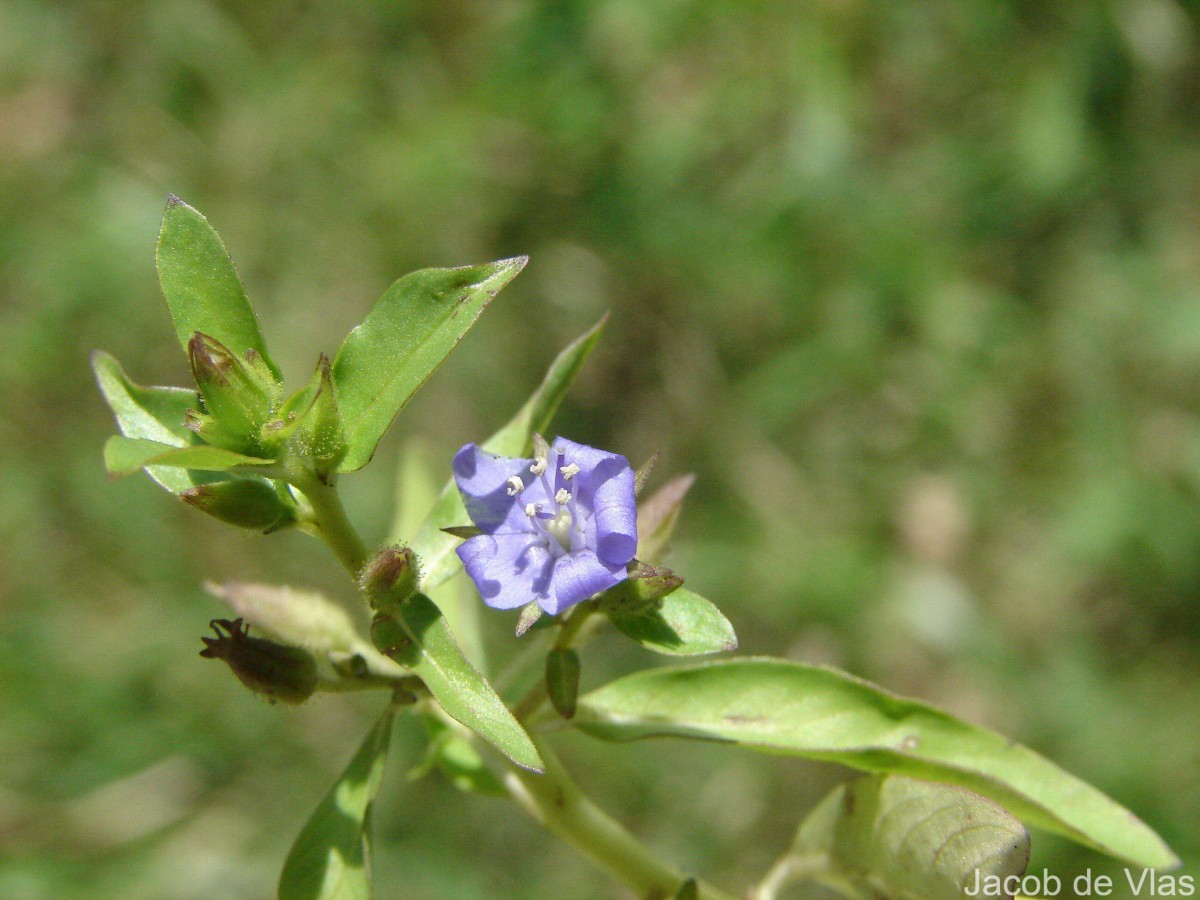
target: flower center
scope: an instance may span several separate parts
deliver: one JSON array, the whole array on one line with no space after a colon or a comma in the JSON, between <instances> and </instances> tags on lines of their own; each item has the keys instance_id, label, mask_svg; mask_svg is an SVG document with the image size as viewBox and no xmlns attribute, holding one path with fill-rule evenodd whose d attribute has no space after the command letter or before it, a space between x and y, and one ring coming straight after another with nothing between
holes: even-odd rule
<instances>
[{"instance_id":1,"label":"flower center","mask_svg":"<svg viewBox=\"0 0 1200 900\"><path fill-rule=\"evenodd\" d=\"M552 498L553 510L546 510L544 501L526 503L525 512L535 527L554 539L561 551L569 553L572 548L572 531L576 524L576 517L572 511L575 496L566 486L581 470L577 464L561 465L562 459L555 460L560 464L553 467L553 480L550 476L551 463L546 454L536 457L530 469L548 498ZM514 484L521 480L515 476L510 481ZM551 553L556 549L551 545Z\"/></svg>"},{"instance_id":2,"label":"flower center","mask_svg":"<svg viewBox=\"0 0 1200 900\"><path fill-rule=\"evenodd\" d=\"M546 531L554 538L564 550L569 551L571 542L570 535L573 519L569 510L562 506L556 516L545 524Z\"/></svg>"}]
</instances>

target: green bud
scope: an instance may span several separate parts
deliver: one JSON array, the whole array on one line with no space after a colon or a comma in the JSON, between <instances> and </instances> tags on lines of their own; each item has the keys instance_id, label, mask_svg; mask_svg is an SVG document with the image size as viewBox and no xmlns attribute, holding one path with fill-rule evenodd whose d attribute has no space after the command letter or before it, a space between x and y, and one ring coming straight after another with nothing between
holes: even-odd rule
<instances>
[{"instance_id":1,"label":"green bud","mask_svg":"<svg viewBox=\"0 0 1200 900\"><path fill-rule=\"evenodd\" d=\"M278 386L258 355L252 352L249 362L241 360L218 341L197 331L187 345L193 374L209 415L219 427L212 428L199 417L195 417L196 425L189 423L189 427L203 434L210 442L228 449L243 451L258 447L258 431L270 418L274 406L278 401Z\"/></svg>"},{"instance_id":2,"label":"green bud","mask_svg":"<svg viewBox=\"0 0 1200 900\"><path fill-rule=\"evenodd\" d=\"M569 719L575 716L580 675L580 660L576 651L570 648L564 649L555 648L548 653L545 664L545 676L548 696L553 706L563 718Z\"/></svg>"},{"instance_id":3,"label":"green bud","mask_svg":"<svg viewBox=\"0 0 1200 900\"><path fill-rule=\"evenodd\" d=\"M235 479L204 484L183 491L179 495L181 500L222 521L240 527L266 532L276 531L294 523L296 516L296 506L284 498L269 481L255 479Z\"/></svg>"},{"instance_id":4,"label":"green bud","mask_svg":"<svg viewBox=\"0 0 1200 900\"><path fill-rule=\"evenodd\" d=\"M417 591L420 577L419 566L416 555L409 547L385 547L364 567L359 576L359 585L373 608L385 610L404 601Z\"/></svg>"},{"instance_id":5,"label":"green bud","mask_svg":"<svg viewBox=\"0 0 1200 900\"><path fill-rule=\"evenodd\" d=\"M286 400L275 416L262 428L262 439L265 444L276 446L287 441L299 455L312 460L318 474L323 475L333 471L345 452L346 448L329 359L322 353L310 382Z\"/></svg>"},{"instance_id":6,"label":"green bud","mask_svg":"<svg viewBox=\"0 0 1200 900\"><path fill-rule=\"evenodd\" d=\"M248 629L241 618L233 620L218 619L209 623L217 638L201 637L206 648L199 653L202 657L222 660L228 664L237 678L250 690L265 695L273 702L279 700L291 704L300 704L314 693L318 683L318 673L316 661L310 653L298 647L288 646L248 635Z\"/></svg>"}]
</instances>

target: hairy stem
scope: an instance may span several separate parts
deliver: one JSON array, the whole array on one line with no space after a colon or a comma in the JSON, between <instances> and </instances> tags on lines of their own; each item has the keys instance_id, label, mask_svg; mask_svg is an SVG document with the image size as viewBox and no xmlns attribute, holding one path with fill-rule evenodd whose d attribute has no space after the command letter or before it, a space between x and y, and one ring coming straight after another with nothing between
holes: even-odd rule
<instances>
[{"instance_id":1,"label":"hairy stem","mask_svg":"<svg viewBox=\"0 0 1200 900\"><path fill-rule=\"evenodd\" d=\"M504 777L504 784L513 801L554 834L568 843L641 896L663 900L674 897L686 879L685 875L653 855L642 842L593 803L570 777L546 742L535 735L534 741L546 766L545 774L537 774L513 767ZM732 896L704 882L697 881L701 900L733 900Z\"/></svg>"},{"instance_id":2,"label":"hairy stem","mask_svg":"<svg viewBox=\"0 0 1200 900\"><path fill-rule=\"evenodd\" d=\"M312 513L311 530L327 544L353 579L357 579L367 560L367 547L350 522L334 483L326 483L311 472L291 473L288 480L302 492L310 504Z\"/></svg>"}]
</instances>

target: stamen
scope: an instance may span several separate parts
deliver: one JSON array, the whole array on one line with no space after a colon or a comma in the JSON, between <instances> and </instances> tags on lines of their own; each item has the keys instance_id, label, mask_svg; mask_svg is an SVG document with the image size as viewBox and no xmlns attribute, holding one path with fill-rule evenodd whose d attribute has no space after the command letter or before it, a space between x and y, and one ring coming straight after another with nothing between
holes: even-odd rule
<instances>
[{"instance_id":1,"label":"stamen","mask_svg":"<svg viewBox=\"0 0 1200 900\"><path fill-rule=\"evenodd\" d=\"M560 488L555 495L555 501L558 505L563 506L570 502L572 495L564 488Z\"/></svg>"},{"instance_id":2,"label":"stamen","mask_svg":"<svg viewBox=\"0 0 1200 900\"><path fill-rule=\"evenodd\" d=\"M536 517L541 510L542 503L530 503L525 506L525 512L527 516L531 518Z\"/></svg>"},{"instance_id":3,"label":"stamen","mask_svg":"<svg viewBox=\"0 0 1200 900\"><path fill-rule=\"evenodd\" d=\"M519 476L513 475L507 481L506 493L510 496L515 496L524 490L525 486L522 480Z\"/></svg>"},{"instance_id":4,"label":"stamen","mask_svg":"<svg viewBox=\"0 0 1200 900\"><path fill-rule=\"evenodd\" d=\"M547 459L544 457L537 457L530 467L529 471L535 475L541 475L547 469Z\"/></svg>"},{"instance_id":5,"label":"stamen","mask_svg":"<svg viewBox=\"0 0 1200 900\"><path fill-rule=\"evenodd\" d=\"M580 466L574 463L573 463L561 468L562 475L564 480L568 481L581 471Z\"/></svg>"}]
</instances>

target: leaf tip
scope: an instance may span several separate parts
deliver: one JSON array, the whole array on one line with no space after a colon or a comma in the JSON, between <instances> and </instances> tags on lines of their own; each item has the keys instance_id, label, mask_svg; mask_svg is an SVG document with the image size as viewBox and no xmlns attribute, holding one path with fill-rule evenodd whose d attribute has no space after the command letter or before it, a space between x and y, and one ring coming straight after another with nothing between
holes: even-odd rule
<instances>
[{"instance_id":1,"label":"leaf tip","mask_svg":"<svg viewBox=\"0 0 1200 900\"><path fill-rule=\"evenodd\" d=\"M169 192L167 200L166 207L169 210L176 206L181 205L186 206L187 204L177 195Z\"/></svg>"}]
</instances>

